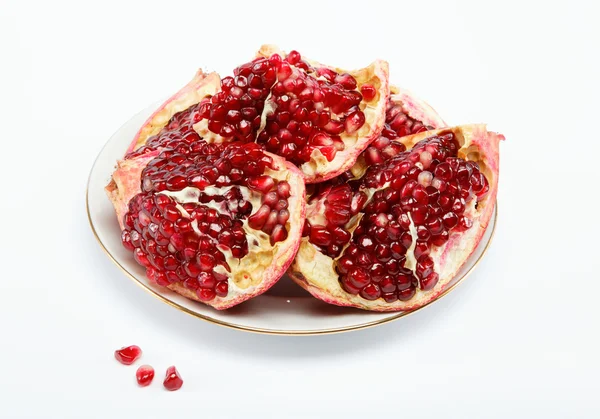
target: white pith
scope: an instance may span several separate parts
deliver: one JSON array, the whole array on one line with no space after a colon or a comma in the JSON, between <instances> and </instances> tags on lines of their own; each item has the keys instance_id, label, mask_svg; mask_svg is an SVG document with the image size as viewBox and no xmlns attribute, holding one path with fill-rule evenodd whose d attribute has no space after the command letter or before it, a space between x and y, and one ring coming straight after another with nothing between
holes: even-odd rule
<instances>
[{"instance_id":1,"label":"white pith","mask_svg":"<svg viewBox=\"0 0 600 419\"><path fill-rule=\"evenodd\" d=\"M298 254L290 270L292 277L302 286L317 297L334 304L351 306L369 310L386 311L395 311L411 309L423 304L438 295L451 280L477 245L488 222L494 205L497 185L497 175L487 165L489 164L497 170L497 155L491 156L495 161L486 160L485 150L481 149L470 140L483 138L491 144L499 141L502 137L494 133L487 132L484 125L471 125L451 128L462 147L458 150L458 157L468 160L474 160L481 164L480 168L490 183L490 192L479 202L474 198L467 204L464 214L473 221L473 226L465 232L451 232L448 240L444 246L434 246L430 254L434 262L434 268L440 278L435 287L428 291L422 291L417 287L415 296L406 302L397 301L393 303L387 303L382 299L369 301L344 291L340 285L338 275L335 269L335 260L321 253L305 236L302 240ZM436 134L439 130L418 134L400 139L409 150L418 142ZM407 253L406 266L414 271L416 260L408 254L414 251L416 232L411 219L411 234L413 242ZM311 213L320 206L310 203L307 209L307 220L318 220Z\"/></svg>"},{"instance_id":2,"label":"white pith","mask_svg":"<svg viewBox=\"0 0 600 419\"><path fill-rule=\"evenodd\" d=\"M412 240L411 245L407 248L406 253L405 268L409 269L416 275L417 260L415 256L414 251L416 247L417 239L417 232L414 221L413 221L411 213L409 211L408 216L410 221L409 230Z\"/></svg>"}]
</instances>

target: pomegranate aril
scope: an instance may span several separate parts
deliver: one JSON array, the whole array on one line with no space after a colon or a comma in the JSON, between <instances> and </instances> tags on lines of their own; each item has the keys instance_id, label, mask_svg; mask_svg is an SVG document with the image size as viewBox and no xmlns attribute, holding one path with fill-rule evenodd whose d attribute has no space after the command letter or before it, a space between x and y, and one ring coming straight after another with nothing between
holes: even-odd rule
<instances>
[{"instance_id":1,"label":"pomegranate aril","mask_svg":"<svg viewBox=\"0 0 600 419\"><path fill-rule=\"evenodd\" d=\"M390 293L394 291L396 291L396 285L393 280L391 276L388 276L381 280L381 281L379 285L380 288L383 293Z\"/></svg>"},{"instance_id":2,"label":"pomegranate aril","mask_svg":"<svg viewBox=\"0 0 600 419\"><path fill-rule=\"evenodd\" d=\"M378 299L381 295L381 291L377 284L369 283L371 284L366 285L360 292L361 297L367 300L374 300Z\"/></svg>"},{"instance_id":3,"label":"pomegranate aril","mask_svg":"<svg viewBox=\"0 0 600 419\"><path fill-rule=\"evenodd\" d=\"M139 386L144 387L150 385L154 377L155 372L152 366L146 365L142 365L137 369L136 374L136 379Z\"/></svg>"},{"instance_id":4,"label":"pomegranate aril","mask_svg":"<svg viewBox=\"0 0 600 419\"><path fill-rule=\"evenodd\" d=\"M369 84L363 84L360 89L361 92L365 101L369 102L375 98L377 91L373 85Z\"/></svg>"},{"instance_id":5,"label":"pomegranate aril","mask_svg":"<svg viewBox=\"0 0 600 419\"><path fill-rule=\"evenodd\" d=\"M397 293L398 300L403 301L407 301L414 297L416 293L416 289L413 287L412 287L402 290Z\"/></svg>"},{"instance_id":6,"label":"pomegranate aril","mask_svg":"<svg viewBox=\"0 0 600 419\"><path fill-rule=\"evenodd\" d=\"M458 221L457 227L460 231L464 231L472 227L473 225L473 221L469 218L465 216L461 216Z\"/></svg>"},{"instance_id":7,"label":"pomegranate aril","mask_svg":"<svg viewBox=\"0 0 600 419\"><path fill-rule=\"evenodd\" d=\"M210 301L214 299L216 295L216 293L213 289L205 288L199 288L196 292L197 296L200 301Z\"/></svg>"},{"instance_id":8,"label":"pomegranate aril","mask_svg":"<svg viewBox=\"0 0 600 419\"><path fill-rule=\"evenodd\" d=\"M172 391L178 390L183 386L183 381L178 371L175 366L171 366L167 369L165 378L163 381L163 385L167 390Z\"/></svg>"},{"instance_id":9,"label":"pomegranate aril","mask_svg":"<svg viewBox=\"0 0 600 419\"><path fill-rule=\"evenodd\" d=\"M364 124L366 120L364 113L360 111L356 111L351 114L345 119L344 124L345 131L349 134L352 134L359 130Z\"/></svg>"},{"instance_id":10,"label":"pomegranate aril","mask_svg":"<svg viewBox=\"0 0 600 419\"><path fill-rule=\"evenodd\" d=\"M216 295L220 297L226 297L228 293L228 283L227 281L223 281L216 284L215 291Z\"/></svg>"},{"instance_id":11,"label":"pomegranate aril","mask_svg":"<svg viewBox=\"0 0 600 419\"><path fill-rule=\"evenodd\" d=\"M133 364L136 360L140 358L142 354L142 350L137 345L133 345L119 349L114 352L115 359L121 363L125 365L129 365Z\"/></svg>"},{"instance_id":12,"label":"pomegranate aril","mask_svg":"<svg viewBox=\"0 0 600 419\"><path fill-rule=\"evenodd\" d=\"M330 232L326 228L317 226L312 226L310 234L310 238L311 242L317 245L322 246L328 246L331 242L332 237Z\"/></svg>"},{"instance_id":13,"label":"pomegranate aril","mask_svg":"<svg viewBox=\"0 0 600 419\"><path fill-rule=\"evenodd\" d=\"M420 280L420 286L421 290L426 291L428 291L434 288L437 283L439 279L439 275L437 273L433 272L432 271L427 277Z\"/></svg>"}]
</instances>

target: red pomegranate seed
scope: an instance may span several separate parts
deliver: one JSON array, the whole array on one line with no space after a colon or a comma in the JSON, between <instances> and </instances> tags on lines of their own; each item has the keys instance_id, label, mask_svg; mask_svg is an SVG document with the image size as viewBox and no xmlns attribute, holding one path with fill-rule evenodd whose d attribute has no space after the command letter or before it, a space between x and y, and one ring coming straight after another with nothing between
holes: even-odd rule
<instances>
[{"instance_id":1,"label":"red pomegranate seed","mask_svg":"<svg viewBox=\"0 0 600 419\"><path fill-rule=\"evenodd\" d=\"M407 301L411 299L416 293L416 289L413 287L411 287L398 292L397 297L398 295L398 300L403 301Z\"/></svg>"},{"instance_id":2,"label":"red pomegranate seed","mask_svg":"<svg viewBox=\"0 0 600 419\"><path fill-rule=\"evenodd\" d=\"M312 226L310 234L310 238L311 242L321 246L328 246L331 242L331 233L323 227L317 226Z\"/></svg>"},{"instance_id":3,"label":"red pomegranate seed","mask_svg":"<svg viewBox=\"0 0 600 419\"><path fill-rule=\"evenodd\" d=\"M165 378L163 382L163 386L170 391L174 391L178 390L182 387L183 381L178 371L175 366L171 366L167 369Z\"/></svg>"},{"instance_id":4,"label":"red pomegranate seed","mask_svg":"<svg viewBox=\"0 0 600 419\"><path fill-rule=\"evenodd\" d=\"M146 365L142 365L137 369L136 374L136 378L139 386L145 387L149 385L152 381L154 377L155 372L152 366Z\"/></svg>"},{"instance_id":5,"label":"red pomegranate seed","mask_svg":"<svg viewBox=\"0 0 600 419\"><path fill-rule=\"evenodd\" d=\"M140 358L142 354L142 350L137 345L132 345L127 347L124 347L114 352L115 359L121 363L125 365L129 365L133 364L136 360Z\"/></svg>"},{"instance_id":6,"label":"red pomegranate seed","mask_svg":"<svg viewBox=\"0 0 600 419\"><path fill-rule=\"evenodd\" d=\"M363 84L360 89L361 92L365 101L369 102L373 100L374 99L376 95L376 91L375 87L370 84Z\"/></svg>"},{"instance_id":7,"label":"red pomegranate seed","mask_svg":"<svg viewBox=\"0 0 600 419\"><path fill-rule=\"evenodd\" d=\"M364 287L360 292L361 297L362 297L367 300L374 300L378 299L381 295L381 291L378 285L373 283L370 283Z\"/></svg>"},{"instance_id":8,"label":"red pomegranate seed","mask_svg":"<svg viewBox=\"0 0 600 419\"><path fill-rule=\"evenodd\" d=\"M432 272L425 278L420 281L421 285L420 286L423 291L428 291L434 288L437 283L439 279L438 273Z\"/></svg>"},{"instance_id":9,"label":"red pomegranate seed","mask_svg":"<svg viewBox=\"0 0 600 419\"><path fill-rule=\"evenodd\" d=\"M359 289L360 289L367 285L370 279L369 276L365 270L357 267L352 270L348 275L348 279L351 285Z\"/></svg>"},{"instance_id":10,"label":"red pomegranate seed","mask_svg":"<svg viewBox=\"0 0 600 419\"><path fill-rule=\"evenodd\" d=\"M350 134L354 133L364 125L366 119L364 113L361 111L356 111L349 115L346 119L344 123L344 127L346 132Z\"/></svg>"}]
</instances>

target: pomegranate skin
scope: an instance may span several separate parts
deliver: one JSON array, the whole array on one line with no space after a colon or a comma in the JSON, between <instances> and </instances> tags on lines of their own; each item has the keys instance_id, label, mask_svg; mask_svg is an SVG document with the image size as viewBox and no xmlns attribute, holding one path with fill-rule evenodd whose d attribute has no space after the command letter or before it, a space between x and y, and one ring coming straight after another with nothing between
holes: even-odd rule
<instances>
[{"instance_id":1,"label":"pomegranate skin","mask_svg":"<svg viewBox=\"0 0 600 419\"><path fill-rule=\"evenodd\" d=\"M478 124L429 131L397 139L410 150L417 142L442 132L452 131L461 146L457 154L461 158L477 162L489 183L489 193L478 203L472 227L464 232L452 233L449 239L444 245L437 248L432 254L439 277L437 284L428 291L417 289L415 296L407 301L396 301L389 304L382 299L370 301L347 292L341 287L334 264L334 260L322 253L304 237L297 255L290 269L289 273L295 282L314 296L330 304L384 312L410 311L420 307L435 299L443 292L478 245L490 221L496 201L499 167L499 142L505 139L503 135L487 131L486 126Z\"/></svg>"}]
</instances>

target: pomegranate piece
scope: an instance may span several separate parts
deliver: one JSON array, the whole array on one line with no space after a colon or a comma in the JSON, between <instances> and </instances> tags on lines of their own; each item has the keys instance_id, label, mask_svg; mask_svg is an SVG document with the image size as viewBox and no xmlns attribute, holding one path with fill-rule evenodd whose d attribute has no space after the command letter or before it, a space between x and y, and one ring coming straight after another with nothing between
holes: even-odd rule
<instances>
[{"instance_id":1,"label":"pomegranate piece","mask_svg":"<svg viewBox=\"0 0 600 419\"><path fill-rule=\"evenodd\" d=\"M298 166L304 174L307 183L323 182L336 176L350 168L367 145L379 136L383 127L385 108L389 96L388 67L386 62L378 60L365 69L348 72L320 64L306 59L294 50L287 55L273 46L265 45L260 49L259 56L268 59L277 76L265 103L263 115L265 119L264 126L258 131L257 142L264 145L266 150L284 157Z\"/></svg>"},{"instance_id":2,"label":"pomegranate piece","mask_svg":"<svg viewBox=\"0 0 600 419\"><path fill-rule=\"evenodd\" d=\"M114 352L115 359L121 363L125 365L129 365L133 364L136 360L140 358L142 354L142 350L137 345L133 345L119 349Z\"/></svg>"},{"instance_id":3,"label":"pomegranate piece","mask_svg":"<svg viewBox=\"0 0 600 419\"><path fill-rule=\"evenodd\" d=\"M154 367L147 365L142 365L137 369L136 374L136 379L139 386L145 387L151 384L155 374Z\"/></svg>"},{"instance_id":4,"label":"pomegranate piece","mask_svg":"<svg viewBox=\"0 0 600 419\"><path fill-rule=\"evenodd\" d=\"M164 149L154 158L148 161L148 154L130 158L119 164L107 189L121 222L123 246L133 252L134 259L144 267L150 282L167 287L187 297L221 309L229 308L266 291L283 275L292 261L300 242L305 210L305 189L302 175L296 167L278 156L270 154L254 143L213 144L203 141L192 144L178 145L177 149Z\"/></svg>"},{"instance_id":5,"label":"pomegranate piece","mask_svg":"<svg viewBox=\"0 0 600 419\"><path fill-rule=\"evenodd\" d=\"M183 381L178 371L175 366L171 366L167 369L163 384L163 385L167 390L171 391L175 391L180 389L183 385Z\"/></svg>"},{"instance_id":6,"label":"pomegranate piece","mask_svg":"<svg viewBox=\"0 0 600 419\"><path fill-rule=\"evenodd\" d=\"M333 304L379 311L411 310L425 304L440 294L478 244L491 217L496 197L498 169L498 145L503 136L487 131L484 125L471 125L418 133L392 140L402 146L396 154L369 168L360 179L351 179L321 187L310 199L307 209L307 220L300 249L290 271L296 281L315 296Z\"/></svg>"}]
</instances>

